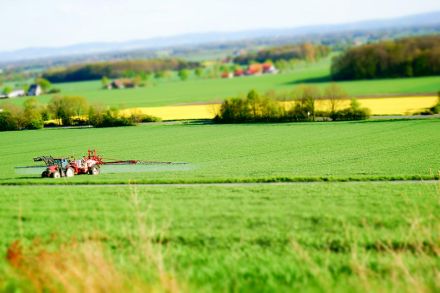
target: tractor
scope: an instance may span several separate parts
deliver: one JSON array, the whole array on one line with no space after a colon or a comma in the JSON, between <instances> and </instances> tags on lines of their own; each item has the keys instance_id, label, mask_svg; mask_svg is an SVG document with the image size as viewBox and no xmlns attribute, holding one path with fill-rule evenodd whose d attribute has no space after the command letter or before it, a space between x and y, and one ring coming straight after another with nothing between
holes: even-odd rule
<instances>
[{"instance_id":1,"label":"tractor","mask_svg":"<svg viewBox=\"0 0 440 293\"><path fill-rule=\"evenodd\" d=\"M72 177L75 175L83 174L98 175L100 172L100 167L103 163L101 157L97 156L96 151L92 151L88 150L88 155L79 160L75 160L74 158L54 158L51 156L42 156L34 158L35 163L41 161L45 163L47 167L45 171L42 172L41 176L45 178L48 177L54 178L67 177Z\"/></svg>"},{"instance_id":2,"label":"tractor","mask_svg":"<svg viewBox=\"0 0 440 293\"><path fill-rule=\"evenodd\" d=\"M32 159L36 162L44 162L47 168L40 174L44 178L51 177L49 178L71 177L82 174L96 175L100 174L100 169L102 165L155 165L159 164L163 165L178 164L187 164L182 162L168 162L152 161L130 160L125 160L107 159L105 162L102 157L97 154L96 150L88 150L88 154L79 160L72 157L68 158L67 157L55 158L51 156L42 156ZM16 167L19 168L28 168L26 167Z\"/></svg>"}]
</instances>

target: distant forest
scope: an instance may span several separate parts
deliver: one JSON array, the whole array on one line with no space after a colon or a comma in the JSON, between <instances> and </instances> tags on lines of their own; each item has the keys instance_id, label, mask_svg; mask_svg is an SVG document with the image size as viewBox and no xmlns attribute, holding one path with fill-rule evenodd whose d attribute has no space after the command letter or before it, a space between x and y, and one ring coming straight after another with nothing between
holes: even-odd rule
<instances>
[{"instance_id":1,"label":"distant forest","mask_svg":"<svg viewBox=\"0 0 440 293\"><path fill-rule=\"evenodd\" d=\"M293 45L288 45L284 46L265 49L259 50L261 51L247 53L233 58L233 62L239 64L243 65L247 65L253 62L257 62L261 63L269 60L273 61L284 60L299 59L303 60L314 61L322 57L326 57L330 52L330 48L326 46L320 45L316 45L308 43Z\"/></svg>"},{"instance_id":2,"label":"distant forest","mask_svg":"<svg viewBox=\"0 0 440 293\"><path fill-rule=\"evenodd\" d=\"M151 73L170 70L192 69L198 67L200 63L186 61L178 59L151 59L147 60L131 60L125 61L103 62L79 65L73 65L68 67L52 69L44 73L42 77L54 83L63 82L94 80L100 79L105 76L109 78L117 78L122 76L145 73Z\"/></svg>"},{"instance_id":3,"label":"distant forest","mask_svg":"<svg viewBox=\"0 0 440 293\"><path fill-rule=\"evenodd\" d=\"M440 36L429 36L405 38L392 41L385 41L374 44L369 44L353 48L348 50L341 55L334 58L332 64L331 71L333 80L345 80L368 79L383 78L410 77L440 75Z\"/></svg>"}]
</instances>

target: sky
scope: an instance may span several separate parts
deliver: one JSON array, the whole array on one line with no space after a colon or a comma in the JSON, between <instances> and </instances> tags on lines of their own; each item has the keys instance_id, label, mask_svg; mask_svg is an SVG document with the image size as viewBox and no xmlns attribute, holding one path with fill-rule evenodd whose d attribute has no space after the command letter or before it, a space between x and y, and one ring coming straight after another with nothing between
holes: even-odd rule
<instances>
[{"instance_id":1,"label":"sky","mask_svg":"<svg viewBox=\"0 0 440 293\"><path fill-rule=\"evenodd\" d=\"M290 28L310 25L342 23L381 18L388 18L440 10L440 0L301 0L165 0L0 0L0 8L2 19L0 26L1 43L0 52L31 47L57 47L80 43L124 41L197 32L226 31L237 31L264 28Z\"/></svg>"}]
</instances>

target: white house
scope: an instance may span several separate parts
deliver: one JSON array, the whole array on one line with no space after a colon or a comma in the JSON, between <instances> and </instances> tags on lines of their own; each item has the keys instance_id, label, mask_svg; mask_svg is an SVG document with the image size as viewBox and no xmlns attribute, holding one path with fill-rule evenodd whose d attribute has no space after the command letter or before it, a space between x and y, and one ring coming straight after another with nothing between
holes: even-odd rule
<instances>
[{"instance_id":1,"label":"white house","mask_svg":"<svg viewBox=\"0 0 440 293\"><path fill-rule=\"evenodd\" d=\"M20 89L16 90L14 90L8 94L7 95L8 98L12 98L25 96L26 94L24 90Z\"/></svg>"},{"instance_id":2,"label":"white house","mask_svg":"<svg viewBox=\"0 0 440 293\"><path fill-rule=\"evenodd\" d=\"M40 86L36 84L32 84L29 88L27 94L29 96L38 96L42 94L42 90Z\"/></svg>"}]
</instances>

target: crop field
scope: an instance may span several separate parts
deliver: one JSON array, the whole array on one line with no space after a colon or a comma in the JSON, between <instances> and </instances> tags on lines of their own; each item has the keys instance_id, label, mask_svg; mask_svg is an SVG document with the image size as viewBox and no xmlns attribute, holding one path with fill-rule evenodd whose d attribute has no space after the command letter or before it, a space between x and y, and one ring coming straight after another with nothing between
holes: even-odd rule
<instances>
[{"instance_id":1,"label":"crop field","mask_svg":"<svg viewBox=\"0 0 440 293\"><path fill-rule=\"evenodd\" d=\"M302 84L313 85L323 88L331 83L329 75L330 59L328 58L315 63L300 66L292 72L279 74L229 79L191 79L187 81L181 81L175 78L168 80L151 81L147 87L142 88L119 90L102 90L100 81L80 82L57 84L53 86L61 89L63 95L85 96L90 102L126 108L167 106L191 103L210 102L220 102L226 98L246 93L252 89L264 92L269 90L284 91L289 91ZM436 94L440 88L440 76L432 77L408 78L360 81L337 82L352 96L409 95L423 93ZM45 104L52 96L49 95L38 97ZM14 103L22 103L25 99L14 99Z\"/></svg>"},{"instance_id":2,"label":"crop field","mask_svg":"<svg viewBox=\"0 0 440 293\"><path fill-rule=\"evenodd\" d=\"M360 106L370 109L372 115L411 115L415 113L419 113L436 104L438 100L438 96L418 96L414 97L397 97L375 98L363 98L359 100ZM179 120L202 119L212 119L219 112L221 104L196 104L194 105L168 106L158 107L146 107L130 108L122 111L121 113L129 115L133 113L141 113L161 118L163 120ZM330 102L325 99L316 100L316 109L322 111L330 111ZM350 106L351 100L343 100L337 107L342 109ZM293 102L286 102L289 108L293 105Z\"/></svg>"},{"instance_id":3,"label":"crop field","mask_svg":"<svg viewBox=\"0 0 440 293\"><path fill-rule=\"evenodd\" d=\"M153 124L134 127L99 129L48 129L35 131L7 132L0 133L0 155L2 162L0 169L0 183L55 182L49 179L39 179L39 174L31 175L21 175L15 173L14 167L34 165L32 158L41 155L73 156L78 157L84 155L88 148L96 148L105 158L184 162L189 163L182 168L153 169L140 172L113 174L103 174L97 177L79 176L68 180L71 182L162 182L230 182L239 181L316 179L323 178L337 178L342 180L352 178L361 180L375 178L420 178L437 176L440 168L440 158L437 153L440 146L440 119L407 121L376 121L332 123L326 122L304 123L228 125L198 124Z\"/></svg>"},{"instance_id":4,"label":"crop field","mask_svg":"<svg viewBox=\"0 0 440 293\"><path fill-rule=\"evenodd\" d=\"M435 292L439 290L440 246L440 156L440 119L423 120L225 125L186 123L156 123L133 127L98 129L52 129L0 133L0 291L94 291L117 292L138 291L207 292L230 291L288 291L297 290L320 291L370 291ZM41 155L83 155L89 146L108 158L185 162L185 165L136 166L121 170L104 168L100 176L82 175L67 179L41 179L38 173L20 174L13 167L34 165L32 158ZM135 183L163 184L141 186Z\"/></svg>"}]
</instances>

